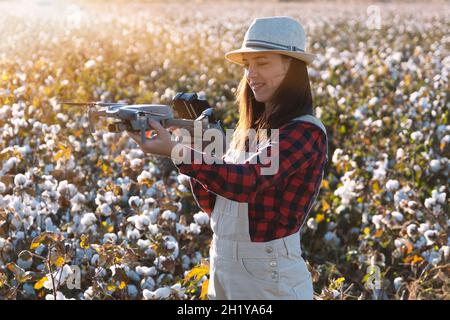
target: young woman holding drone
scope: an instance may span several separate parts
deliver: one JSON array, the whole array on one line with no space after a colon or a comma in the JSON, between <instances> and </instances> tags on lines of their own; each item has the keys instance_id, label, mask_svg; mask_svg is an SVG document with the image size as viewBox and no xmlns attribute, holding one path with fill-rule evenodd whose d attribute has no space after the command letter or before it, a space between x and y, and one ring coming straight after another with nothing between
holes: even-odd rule
<instances>
[{"instance_id":1,"label":"young woman holding drone","mask_svg":"<svg viewBox=\"0 0 450 320\"><path fill-rule=\"evenodd\" d=\"M255 19L247 31L241 48L225 54L226 59L243 66L244 74L240 82L236 95L239 106L239 120L230 145L222 162L210 164L215 157L186 146L190 159L195 159L195 153L201 153L206 162L197 164L183 163L176 165L181 173L189 176L193 193L200 207L209 214L213 235L210 251L210 278L208 290L208 299L313 299L313 289L311 275L301 254L300 231L319 192L328 156L327 137L326 129L319 119L313 116L312 99L307 67L316 56L305 52L305 33L303 27L293 18L282 16ZM266 136L265 152L270 153L276 142L279 162L279 170L273 175L262 175L264 165L259 163L249 163L249 146L254 143L247 134L252 128L261 136L269 129L278 129L278 141L272 141ZM129 133L145 152L171 157L173 148L179 143L171 139L171 133L154 120L148 121L158 134L142 145L138 134Z\"/></svg>"}]
</instances>

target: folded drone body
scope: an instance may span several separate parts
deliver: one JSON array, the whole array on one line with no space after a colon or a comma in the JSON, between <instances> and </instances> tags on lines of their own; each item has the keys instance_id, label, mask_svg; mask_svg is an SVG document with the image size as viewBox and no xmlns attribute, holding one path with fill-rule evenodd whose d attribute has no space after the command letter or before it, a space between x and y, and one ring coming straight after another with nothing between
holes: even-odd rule
<instances>
[{"instance_id":1,"label":"folded drone body","mask_svg":"<svg viewBox=\"0 0 450 320\"><path fill-rule=\"evenodd\" d=\"M108 132L119 132L123 131L140 132L142 143L144 143L146 138L146 131L153 130L148 123L148 119L150 118L160 122L162 126L166 128L171 127L184 128L193 133L196 125L201 125L202 131L212 128L223 130L221 123L215 119L213 112L213 108L209 106L208 102L197 98L197 93L177 93L173 99L173 106L158 104L135 104L131 105L120 103L94 102L83 103L73 102L63 102L63 104L76 105L86 105L89 107L88 111L89 127L92 134L95 130L95 125L101 117L112 118L117 121L108 124Z\"/></svg>"}]
</instances>

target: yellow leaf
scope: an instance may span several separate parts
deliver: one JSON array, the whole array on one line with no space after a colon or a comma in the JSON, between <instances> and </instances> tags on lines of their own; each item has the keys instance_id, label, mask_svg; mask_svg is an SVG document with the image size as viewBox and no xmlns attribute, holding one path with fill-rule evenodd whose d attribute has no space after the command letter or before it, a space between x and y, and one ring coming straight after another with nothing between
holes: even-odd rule
<instances>
[{"instance_id":1,"label":"yellow leaf","mask_svg":"<svg viewBox=\"0 0 450 320\"><path fill-rule=\"evenodd\" d=\"M40 246L40 242L34 242L30 245L30 249L33 249L31 250L35 249Z\"/></svg>"},{"instance_id":2,"label":"yellow leaf","mask_svg":"<svg viewBox=\"0 0 450 320\"><path fill-rule=\"evenodd\" d=\"M198 266L197 266L190 270L186 276L185 279L186 282L190 280L191 278L195 278L198 281L205 275L209 273L209 265L203 264Z\"/></svg>"},{"instance_id":3,"label":"yellow leaf","mask_svg":"<svg viewBox=\"0 0 450 320\"><path fill-rule=\"evenodd\" d=\"M423 261L424 259L421 257L417 255L414 255L412 260L412 264L415 264Z\"/></svg>"},{"instance_id":4,"label":"yellow leaf","mask_svg":"<svg viewBox=\"0 0 450 320\"><path fill-rule=\"evenodd\" d=\"M74 136L78 138L80 138L83 132L83 129L79 129L74 131Z\"/></svg>"},{"instance_id":5,"label":"yellow leaf","mask_svg":"<svg viewBox=\"0 0 450 320\"><path fill-rule=\"evenodd\" d=\"M323 214L317 214L316 218L316 222L319 223L325 219L325 215Z\"/></svg>"},{"instance_id":6,"label":"yellow leaf","mask_svg":"<svg viewBox=\"0 0 450 320\"><path fill-rule=\"evenodd\" d=\"M117 156L114 160L114 162L119 164L122 165L124 161L124 156L122 155Z\"/></svg>"},{"instance_id":7,"label":"yellow leaf","mask_svg":"<svg viewBox=\"0 0 450 320\"><path fill-rule=\"evenodd\" d=\"M37 282L36 283L34 286L34 289L38 290L42 288L45 282L48 281L48 278L45 276L42 278Z\"/></svg>"},{"instance_id":8,"label":"yellow leaf","mask_svg":"<svg viewBox=\"0 0 450 320\"><path fill-rule=\"evenodd\" d=\"M0 288L2 288L6 282L7 278L5 274L4 273L0 273Z\"/></svg>"},{"instance_id":9,"label":"yellow leaf","mask_svg":"<svg viewBox=\"0 0 450 320\"><path fill-rule=\"evenodd\" d=\"M88 240L88 236L83 234L82 236L81 234L80 241L81 239L80 243L80 247L84 249L88 249L90 246Z\"/></svg>"},{"instance_id":10,"label":"yellow leaf","mask_svg":"<svg viewBox=\"0 0 450 320\"><path fill-rule=\"evenodd\" d=\"M337 284L339 284L345 281L345 278L343 277L336 279L335 282Z\"/></svg>"},{"instance_id":11,"label":"yellow leaf","mask_svg":"<svg viewBox=\"0 0 450 320\"><path fill-rule=\"evenodd\" d=\"M365 235L369 235L370 233L370 229L371 228L367 227L366 228L365 227L363 231Z\"/></svg>"},{"instance_id":12,"label":"yellow leaf","mask_svg":"<svg viewBox=\"0 0 450 320\"><path fill-rule=\"evenodd\" d=\"M63 256L59 256L56 260L54 264L56 265L54 266L60 267L64 264L65 260Z\"/></svg>"},{"instance_id":13,"label":"yellow leaf","mask_svg":"<svg viewBox=\"0 0 450 320\"><path fill-rule=\"evenodd\" d=\"M125 288L126 284L124 281L121 281L119 287L121 289Z\"/></svg>"},{"instance_id":14,"label":"yellow leaf","mask_svg":"<svg viewBox=\"0 0 450 320\"><path fill-rule=\"evenodd\" d=\"M323 200L322 201L322 211L324 211L324 212L328 210L330 207L329 203L327 201Z\"/></svg>"},{"instance_id":15,"label":"yellow leaf","mask_svg":"<svg viewBox=\"0 0 450 320\"><path fill-rule=\"evenodd\" d=\"M209 281L207 278L202 284L201 289L200 299L202 300L206 300L207 295L208 291L208 287Z\"/></svg>"},{"instance_id":16,"label":"yellow leaf","mask_svg":"<svg viewBox=\"0 0 450 320\"><path fill-rule=\"evenodd\" d=\"M115 291L116 287L114 284L111 284L107 286L107 290L110 291Z\"/></svg>"},{"instance_id":17,"label":"yellow leaf","mask_svg":"<svg viewBox=\"0 0 450 320\"><path fill-rule=\"evenodd\" d=\"M407 73L404 77L404 84L405 86L409 86L410 84L411 76L408 74Z\"/></svg>"},{"instance_id":18,"label":"yellow leaf","mask_svg":"<svg viewBox=\"0 0 450 320\"><path fill-rule=\"evenodd\" d=\"M375 238L378 238L382 236L383 232L383 231L384 230L380 229L376 231L374 235Z\"/></svg>"},{"instance_id":19,"label":"yellow leaf","mask_svg":"<svg viewBox=\"0 0 450 320\"><path fill-rule=\"evenodd\" d=\"M379 193L380 189L381 191L379 184L377 180L374 180L372 183L372 189L373 189L375 193Z\"/></svg>"},{"instance_id":20,"label":"yellow leaf","mask_svg":"<svg viewBox=\"0 0 450 320\"><path fill-rule=\"evenodd\" d=\"M63 151L61 150L59 150L55 155L54 157L55 161L58 161L61 157L63 155Z\"/></svg>"}]
</instances>

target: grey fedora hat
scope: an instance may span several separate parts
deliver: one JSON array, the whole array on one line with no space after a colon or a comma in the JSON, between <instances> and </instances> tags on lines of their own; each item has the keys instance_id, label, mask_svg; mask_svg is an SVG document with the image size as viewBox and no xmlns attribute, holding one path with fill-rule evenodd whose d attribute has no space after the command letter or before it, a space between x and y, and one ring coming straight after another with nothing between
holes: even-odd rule
<instances>
[{"instance_id":1,"label":"grey fedora hat","mask_svg":"<svg viewBox=\"0 0 450 320\"><path fill-rule=\"evenodd\" d=\"M230 51L225 54L225 58L230 61L238 64L243 65L243 53L258 52L267 52L278 53L289 56L304 61L308 66L317 55L305 52L306 35L302 25L297 21L291 17L287 16L274 16L272 17L256 18L250 26L245 35L241 48L236 50Z\"/></svg>"}]
</instances>

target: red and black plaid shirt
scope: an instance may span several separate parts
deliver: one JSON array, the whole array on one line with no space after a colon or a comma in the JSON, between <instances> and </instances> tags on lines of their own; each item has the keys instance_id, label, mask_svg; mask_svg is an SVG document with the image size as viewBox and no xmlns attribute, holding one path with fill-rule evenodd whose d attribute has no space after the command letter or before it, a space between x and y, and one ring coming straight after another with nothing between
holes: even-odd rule
<instances>
[{"instance_id":1,"label":"red and black plaid shirt","mask_svg":"<svg viewBox=\"0 0 450 320\"><path fill-rule=\"evenodd\" d=\"M298 231L303 223L316 191L318 192L327 156L327 141L326 136L322 130L312 123L294 120L287 123L279 129L279 171L273 175L261 175L261 168L270 165L257 163L252 165L247 161L242 164L227 163L217 164L189 164L183 163L177 165L180 172L191 177L190 181L192 190L197 203L204 212L211 214L214 207L217 194L234 201L248 203L249 227L250 238L254 242L264 242L290 235ZM197 151L191 149L191 160ZM270 158L271 151L269 143L267 153Z\"/></svg>"}]
</instances>

